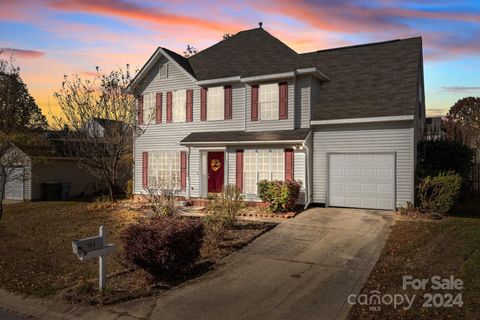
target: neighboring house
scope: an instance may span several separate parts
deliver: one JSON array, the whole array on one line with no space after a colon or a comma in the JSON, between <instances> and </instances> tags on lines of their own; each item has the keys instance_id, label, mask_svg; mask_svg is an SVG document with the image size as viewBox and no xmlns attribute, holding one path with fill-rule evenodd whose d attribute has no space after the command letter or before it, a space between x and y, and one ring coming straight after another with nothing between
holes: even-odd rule
<instances>
[{"instance_id":1,"label":"neighboring house","mask_svg":"<svg viewBox=\"0 0 480 320\"><path fill-rule=\"evenodd\" d=\"M427 117L425 120L425 139L428 140L436 140L441 139L445 137L445 133L442 129L442 121L443 121L441 116L436 116L438 117Z\"/></svg>"},{"instance_id":2,"label":"neighboring house","mask_svg":"<svg viewBox=\"0 0 480 320\"><path fill-rule=\"evenodd\" d=\"M116 132L114 131L120 129L124 130L128 130L128 125L120 121L101 118L97 118L93 117L87 122L84 127L87 131L90 136L103 138L111 132Z\"/></svg>"},{"instance_id":3,"label":"neighboring house","mask_svg":"<svg viewBox=\"0 0 480 320\"><path fill-rule=\"evenodd\" d=\"M84 170L78 167L78 160L68 156L65 151L65 147L61 140L54 139L50 139L47 146L23 148L12 147L15 153L23 153L24 157L24 161L11 169L12 173L7 181L5 188L5 199L10 200L41 200L45 199L44 186L45 183L61 184L64 193L70 197L78 197L90 194L98 190L99 184L98 179L94 177Z\"/></svg>"},{"instance_id":4,"label":"neighboring house","mask_svg":"<svg viewBox=\"0 0 480 320\"><path fill-rule=\"evenodd\" d=\"M152 119L145 132L134 144L134 194L142 194L148 186L172 177L181 190L181 195L190 198L205 197L209 193L220 192L225 184L236 184L245 195L247 200L257 201L257 182L263 179L296 179L303 183L303 204L319 203L329 206L382 209L394 209L414 199L414 183L416 160L416 143L423 128L425 118L422 43L421 37L325 50L299 54L261 28L241 32L188 58L183 57L165 48L159 47L131 83L130 89L138 99L138 123L143 124Z\"/></svg>"}]
</instances>

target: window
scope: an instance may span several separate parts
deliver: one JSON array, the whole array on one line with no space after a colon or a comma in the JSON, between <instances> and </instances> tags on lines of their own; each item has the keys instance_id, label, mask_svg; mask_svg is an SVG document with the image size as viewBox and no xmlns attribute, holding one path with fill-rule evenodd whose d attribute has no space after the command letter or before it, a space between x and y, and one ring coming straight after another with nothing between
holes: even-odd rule
<instances>
[{"instance_id":1,"label":"window","mask_svg":"<svg viewBox=\"0 0 480 320\"><path fill-rule=\"evenodd\" d=\"M261 149L255 150L249 149L251 150L245 150L244 155L244 192L250 194L257 194L257 183L262 180L284 180L284 149Z\"/></svg>"},{"instance_id":2,"label":"window","mask_svg":"<svg viewBox=\"0 0 480 320\"><path fill-rule=\"evenodd\" d=\"M167 78L168 76L168 63L163 64L160 68L159 73L159 77L162 78Z\"/></svg>"},{"instance_id":3,"label":"window","mask_svg":"<svg viewBox=\"0 0 480 320\"><path fill-rule=\"evenodd\" d=\"M143 109L144 115L143 120L144 118L144 123L150 123L155 116L156 106L156 93L148 93L143 95Z\"/></svg>"},{"instance_id":4,"label":"window","mask_svg":"<svg viewBox=\"0 0 480 320\"><path fill-rule=\"evenodd\" d=\"M259 100L260 116L260 120L279 120L279 92L278 83L272 84L263 84L259 86Z\"/></svg>"},{"instance_id":5,"label":"window","mask_svg":"<svg viewBox=\"0 0 480 320\"><path fill-rule=\"evenodd\" d=\"M186 90L178 90L173 92L172 103L172 122L185 122L186 120Z\"/></svg>"},{"instance_id":6,"label":"window","mask_svg":"<svg viewBox=\"0 0 480 320\"><path fill-rule=\"evenodd\" d=\"M174 189L180 189L181 169L180 151L150 151L148 158L148 185L151 187Z\"/></svg>"},{"instance_id":7,"label":"window","mask_svg":"<svg viewBox=\"0 0 480 320\"><path fill-rule=\"evenodd\" d=\"M218 120L224 120L224 87L209 87L207 93L207 121Z\"/></svg>"}]
</instances>

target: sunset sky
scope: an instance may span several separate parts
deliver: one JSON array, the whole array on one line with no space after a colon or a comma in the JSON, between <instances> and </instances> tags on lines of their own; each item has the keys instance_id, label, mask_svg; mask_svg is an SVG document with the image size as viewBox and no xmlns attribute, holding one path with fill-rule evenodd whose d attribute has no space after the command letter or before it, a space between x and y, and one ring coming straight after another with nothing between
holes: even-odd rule
<instances>
[{"instance_id":1,"label":"sunset sky","mask_svg":"<svg viewBox=\"0 0 480 320\"><path fill-rule=\"evenodd\" d=\"M431 1L408 1L386 0L369 1L353 0L321 1L295 0L200 1L66 0L0 0L0 47L5 51L2 57L14 56L26 84L45 114L58 112L53 93L59 88L64 74L76 73L89 77L98 65L105 71L128 63L135 68L142 66L158 46L166 47L181 54L188 43L201 50L219 41L224 33L235 33L241 30L255 28L261 20L265 29L300 53L327 48L417 36L423 36L427 111L431 115L443 115L454 102L464 96L480 96L480 0L462 1L443 0Z\"/></svg>"}]
</instances>

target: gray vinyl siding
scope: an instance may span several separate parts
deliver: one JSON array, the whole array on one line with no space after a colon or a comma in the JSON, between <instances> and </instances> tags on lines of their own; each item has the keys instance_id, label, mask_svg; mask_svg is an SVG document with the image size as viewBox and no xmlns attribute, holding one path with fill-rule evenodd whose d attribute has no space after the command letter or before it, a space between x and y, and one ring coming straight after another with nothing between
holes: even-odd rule
<instances>
[{"instance_id":1,"label":"gray vinyl siding","mask_svg":"<svg viewBox=\"0 0 480 320\"><path fill-rule=\"evenodd\" d=\"M302 76L296 78L295 83L295 128L310 128L310 120L311 98L311 89L312 83L314 79L310 76Z\"/></svg>"},{"instance_id":2,"label":"gray vinyl siding","mask_svg":"<svg viewBox=\"0 0 480 320\"><path fill-rule=\"evenodd\" d=\"M407 124L373 125L359 125L320 127L314 129L313 136L313 201L317 203L325 203L327 190L327 152L396 152L396 202L397 206L402 206L407 201L413 202L414 196L414 128L412 123Z\"/></svg>"},{"instance_id":3,"label":"gray vinyl siding","mask_svg":"<svg viewBox=\"0 0 480 320\"><path fill-rule=\"evenodd\" d=\"M306 153L302 151L296 151L294 154L294 179L302 183L302 187L300 196L298 202L302 204L305 203L305 199L306 181L305 177L306 175L306 170L305 172L306 167L305 163L306 159Z\"/></svg>"},{"instance_id":4,"label":"gray vinyl siding","mask_svg":"<svg viewBox=\"0 0 480 320\"><path fill-rule=\"evenodd\" d=\"M251 86L247 84L246 91L246 131L278 130L289 130L294 129L294 114L295 116L294 107L294 82L292 78L286 82L288 82L288 119L282 120L266 120L262 121L260 118L260 107L259 105L258 121L251 121ZM281 81L275 81L273 82L264 82L267 83L277 83Z\"/></svg>"},{"instance_id":5,"label":"gray vinyl siding","mask_svg":"<svg viewBox=\"0 0 480 320\"><path fill-rule=\"evenodd\" d=\"M311 97L310 103L310 107L308 111L308 118L306 118L307 123L308 121L308 126L310 125L311 115L312 110L317 107L321 98L321 89L322 83L316 78L312 77L311 80L310 85L311 83L310 92L310 99Z\"/></svg>"},{"instance_id":6,"label":"gray vinyl siding","mask_svg":"<svg viewBox=\"0 0 480 320\"><path fill-rule=\"evenodd\" d=\"M227 148L228 168L228 184L236 184L236 149L231 148Z\"/></svg>"},{"instance_id":7,"label":"gray vinyl siding","mask_svg":"<svg viewBox=\"0 0 480 320\"><path fill-rule=\"evenodd\" d=\"M161 63L166 63L166 59L162 59L149 73L139 94L163 92L162 111L162 123L158 124L152 123L146 126L145 133L136 139L134 149L134 193L138 194L142 193L142 152L161 150L169 151L167 150L188 151L188 148L180 145L180 141L192 132L219 131L236 131L245 129L245 85L238 83L232 84L232 120L200 121L200 87L195 84L183 71L177 68L174 64L169 62L167 78L161 78L157 75ZM166 92L181 89L193 89L193 122L173 123L166 123ZM198 196L199 190L199 179L198 175L191 174L200 168L200 159L198 150L192 148L188 161L188 165L191 172L187 176L187 187L190 186L190 190L191 196ZM185 193L181 195L186 195L189 193Z\"/></svg>"}]
</instances>

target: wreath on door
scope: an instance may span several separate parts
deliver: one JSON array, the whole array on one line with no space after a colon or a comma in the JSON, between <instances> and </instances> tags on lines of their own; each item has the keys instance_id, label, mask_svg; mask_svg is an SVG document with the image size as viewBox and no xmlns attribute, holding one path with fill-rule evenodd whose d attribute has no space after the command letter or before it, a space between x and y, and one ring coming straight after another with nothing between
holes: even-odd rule
<instances>
[{"instance_id":1,"label":"wreath on door","mask_svg":"<svg viewBox=\"0 0 480 320\"><path fill-rule=\"evenodd\" d=\"M211 162L211 170L215 172L219 170L221 168L221 164L222 165L220 160L216 159L212 159Z\"/></svg>"}]
</instances>

